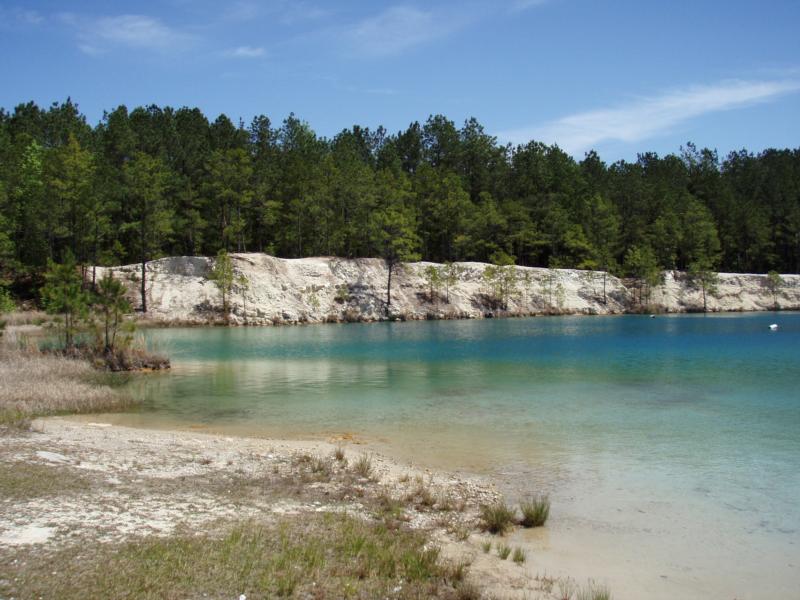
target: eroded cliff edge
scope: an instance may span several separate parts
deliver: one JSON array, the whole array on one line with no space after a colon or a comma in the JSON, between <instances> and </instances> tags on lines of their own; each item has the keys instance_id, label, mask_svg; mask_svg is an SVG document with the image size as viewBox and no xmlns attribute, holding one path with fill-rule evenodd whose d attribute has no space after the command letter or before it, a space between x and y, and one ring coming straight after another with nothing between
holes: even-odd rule
<instances>
[{"instance_id":1,"label":"eroded cliff edge","mask_svg":"<svg viewBox=\"0 0 800 600\"><path fill-rule=\"evenodd\" d=\"M233 284L230 323L258 325L379 320L390 318L413 319L440 318L480 318L490 316L539 314L617 314L641 310L634 282L593 271L516 267L516 283L504 302L499 302L487 285L483 272L489 265L481 263L456 263L461 272L456 285L442 285L433 294L424 273L433 263L420 262L408 264L392 278L391 306L387 318L386 303L387 267L382 259L347 259L327 257L295 259L283 259L256 253L234 253L231 257L236 274L242 276L247 285ZM202 257L171 257L148 262L147 269L148 318L167 323L205 323L222 319L222 302L219 288L208 278L215 259ZM769 288L766 275L720 273L715 292L706 294L707 310L712 311L747 311L772 310L776 299L781 310L800 310L800 275L782 275L783 284L775 297ZM666 271L662 284L651 289L649 309L666 312L694 312L703 310L703 290L683 272ZM134 306L139 306L140 264L107 268L128 285ZM107 269L97 267L97 277Z\"/></svg>"}]
</instances>

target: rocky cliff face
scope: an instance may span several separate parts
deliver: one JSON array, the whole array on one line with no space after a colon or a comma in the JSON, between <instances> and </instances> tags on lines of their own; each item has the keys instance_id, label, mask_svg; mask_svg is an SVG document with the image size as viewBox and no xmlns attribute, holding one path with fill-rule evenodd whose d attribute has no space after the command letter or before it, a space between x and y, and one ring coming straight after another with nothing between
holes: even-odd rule
<instances>
[{"instance_id":1,"label":"rocky cliff face","mask_svg":"<svg viewBox=\"0 0 800 600\"><path fill-rule=\"evenodd\" d=\"M387 268L382 260L325 258L281 259L262 254L244 253L231 255L235 272L247 279L247 287L234 285L231 300L231 323L261 325L310 322L367 321L386 319ZM487 285L483 274L488 265L480 263L457 263L462 272L457 283L448 289L443 285L432 296L423 270L432 263L410 263L393 276L390 317L406 319L446 318L478 318L511 314L617 314L637 309L633 291L620 279L600 272L516 267L517 282L504 307ZM222 319L221 296L215 284L208 278L214 259L200 257L171 257L150 262L147 266L148 317L154 320L168 322L203 323ZM764 275L720 274L716 292L707 294L708 311L772 310L774 301ZM703 309L702 293L683 273L666 271L663 284L651 292L650 301L656 310L671 312L699 311ZM800 276L786 275L777 299L780 309L800 309ZM138 306L139 264L108 268L129 285L131 300ZM98 277L107 269L98 268Z\"/></svg>"}]
</instances>

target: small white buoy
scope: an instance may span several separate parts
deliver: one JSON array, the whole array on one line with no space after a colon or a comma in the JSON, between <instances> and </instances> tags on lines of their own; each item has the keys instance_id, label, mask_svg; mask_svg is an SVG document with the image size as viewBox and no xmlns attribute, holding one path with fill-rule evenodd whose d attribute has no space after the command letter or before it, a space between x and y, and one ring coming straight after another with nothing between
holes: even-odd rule
<instances>
[{"instance_id":1,"label":"small white buoy","mask_svg":"<svg viewBox=\"0 0 800 600\"><path fill-rule=\"evenodd\" d=\"M771 324L770 326L769 324L769 328L771 331L775 331L779 328L777 324Z\"/></svg>"}]
</instances>

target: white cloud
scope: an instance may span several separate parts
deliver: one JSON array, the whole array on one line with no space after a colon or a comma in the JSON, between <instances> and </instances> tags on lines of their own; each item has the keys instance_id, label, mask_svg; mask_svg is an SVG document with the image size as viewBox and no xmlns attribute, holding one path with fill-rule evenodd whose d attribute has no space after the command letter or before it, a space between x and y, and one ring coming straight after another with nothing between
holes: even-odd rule
<instances>
[{"instance_id":1,"label":"white cloud","mask_svg":"<svg viewBox=\"0 0 800 600\"><path fill-rule=\"evenodd\" d=\"M348 29L345 34L353 52L360 56L376 58L397 55L404 51L446 36L463 24L456 18L451 19L439 16L430 11L425 11L409 6L393 6L377 15L364 19Z\"/></svg>"},{"instance_id":2,"label":"white cloud","mask_svg":"<svg viewBox=\"0 0 800 600\"><path fill-rule=\"evenodd\" d=\"M224 56L231 58L239 58L246 59L259 58L265 56L266 53L264 47L242 46L241 46L225 51Z\"/></svg>"},{"instance_id":3,"label":"white cloud","mask_svg":"<svg viewBox=\"0 0 800 600\"><path fill-rule=\"evenodd\" d=\"M115 47L125 47L161 51L175 50L184 47L192 40L192 36L169 27L158 19L149 16L128 14L82 21L73 15L65 15L61 17L67 23L75 25L79 28L79 48L89 54L101 54Z\"/></svg>"},{"instance_id":4,"label":"white cloud","mask_svg":"<svg viewBox=\"0 0 800 600\"><path fill-rule=\"evenodd\" d=\"M772 100L783 94L800 91L800 80L747 81L739 80L730 80L711 85L699 85L672 91L656 96L639 98L627 104L611 108L594 110L573 114L542 125L506 131L498 134L500 139L514 143L525 143L533 139L549 143L556 143L567 152L576 153L606 141L636 142L667 133L680 123L710 113L740 108Z\"/></svg>"},{"instance_id":5,"label":"white cloud","mask_svg":"<svg viewBox=\"0 0 800 600\"><path fill-rule=\"evenodd\" d=\"M13 29L17 26L35 26L41 24L45 19L38 11L18 8L5 8L0 5L0 28L5 29Z\"/></svg>"}]
</instances>

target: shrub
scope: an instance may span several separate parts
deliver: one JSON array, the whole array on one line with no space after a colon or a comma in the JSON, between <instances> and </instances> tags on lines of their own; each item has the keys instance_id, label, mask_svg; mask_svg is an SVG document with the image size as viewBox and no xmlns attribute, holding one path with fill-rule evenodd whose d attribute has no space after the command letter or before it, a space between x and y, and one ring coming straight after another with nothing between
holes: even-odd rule
<instances>
[{"instance_id":1,"label":"shrub","mask_svg":"<svg viewBox=\"0 0 800 600\"><path fill-rule=\"evenodd\" d=\"M482 526L484 530L494 534L503 533L512 526L515 516L514 511L503 502L499 502L492 505L486 505L482 507L481 514Z\"/></svg>"},{"instance_id":2,"label":"shrub","mask_svg":"<svg viewBox=\"0 0 800 600\"><path fill-rule=\"evenodd\" d=\"M527 528L543 526L546 522L549 516L550 506L550 502L548 496L539 496L520 503L520 509L522 514L522 518L520 522L522 526Z\"/></svg>"},{"instance_id":3,"label":"shrub","mask_svg":"<svg viewBox=\"0 0 800 600\"><path fill-rule=\"evenodd\" d=\"M362 454L353 464L353 471L357 474L364 478L369 478L373 473L372 455Z\"/></svg>"}]
</instances>

